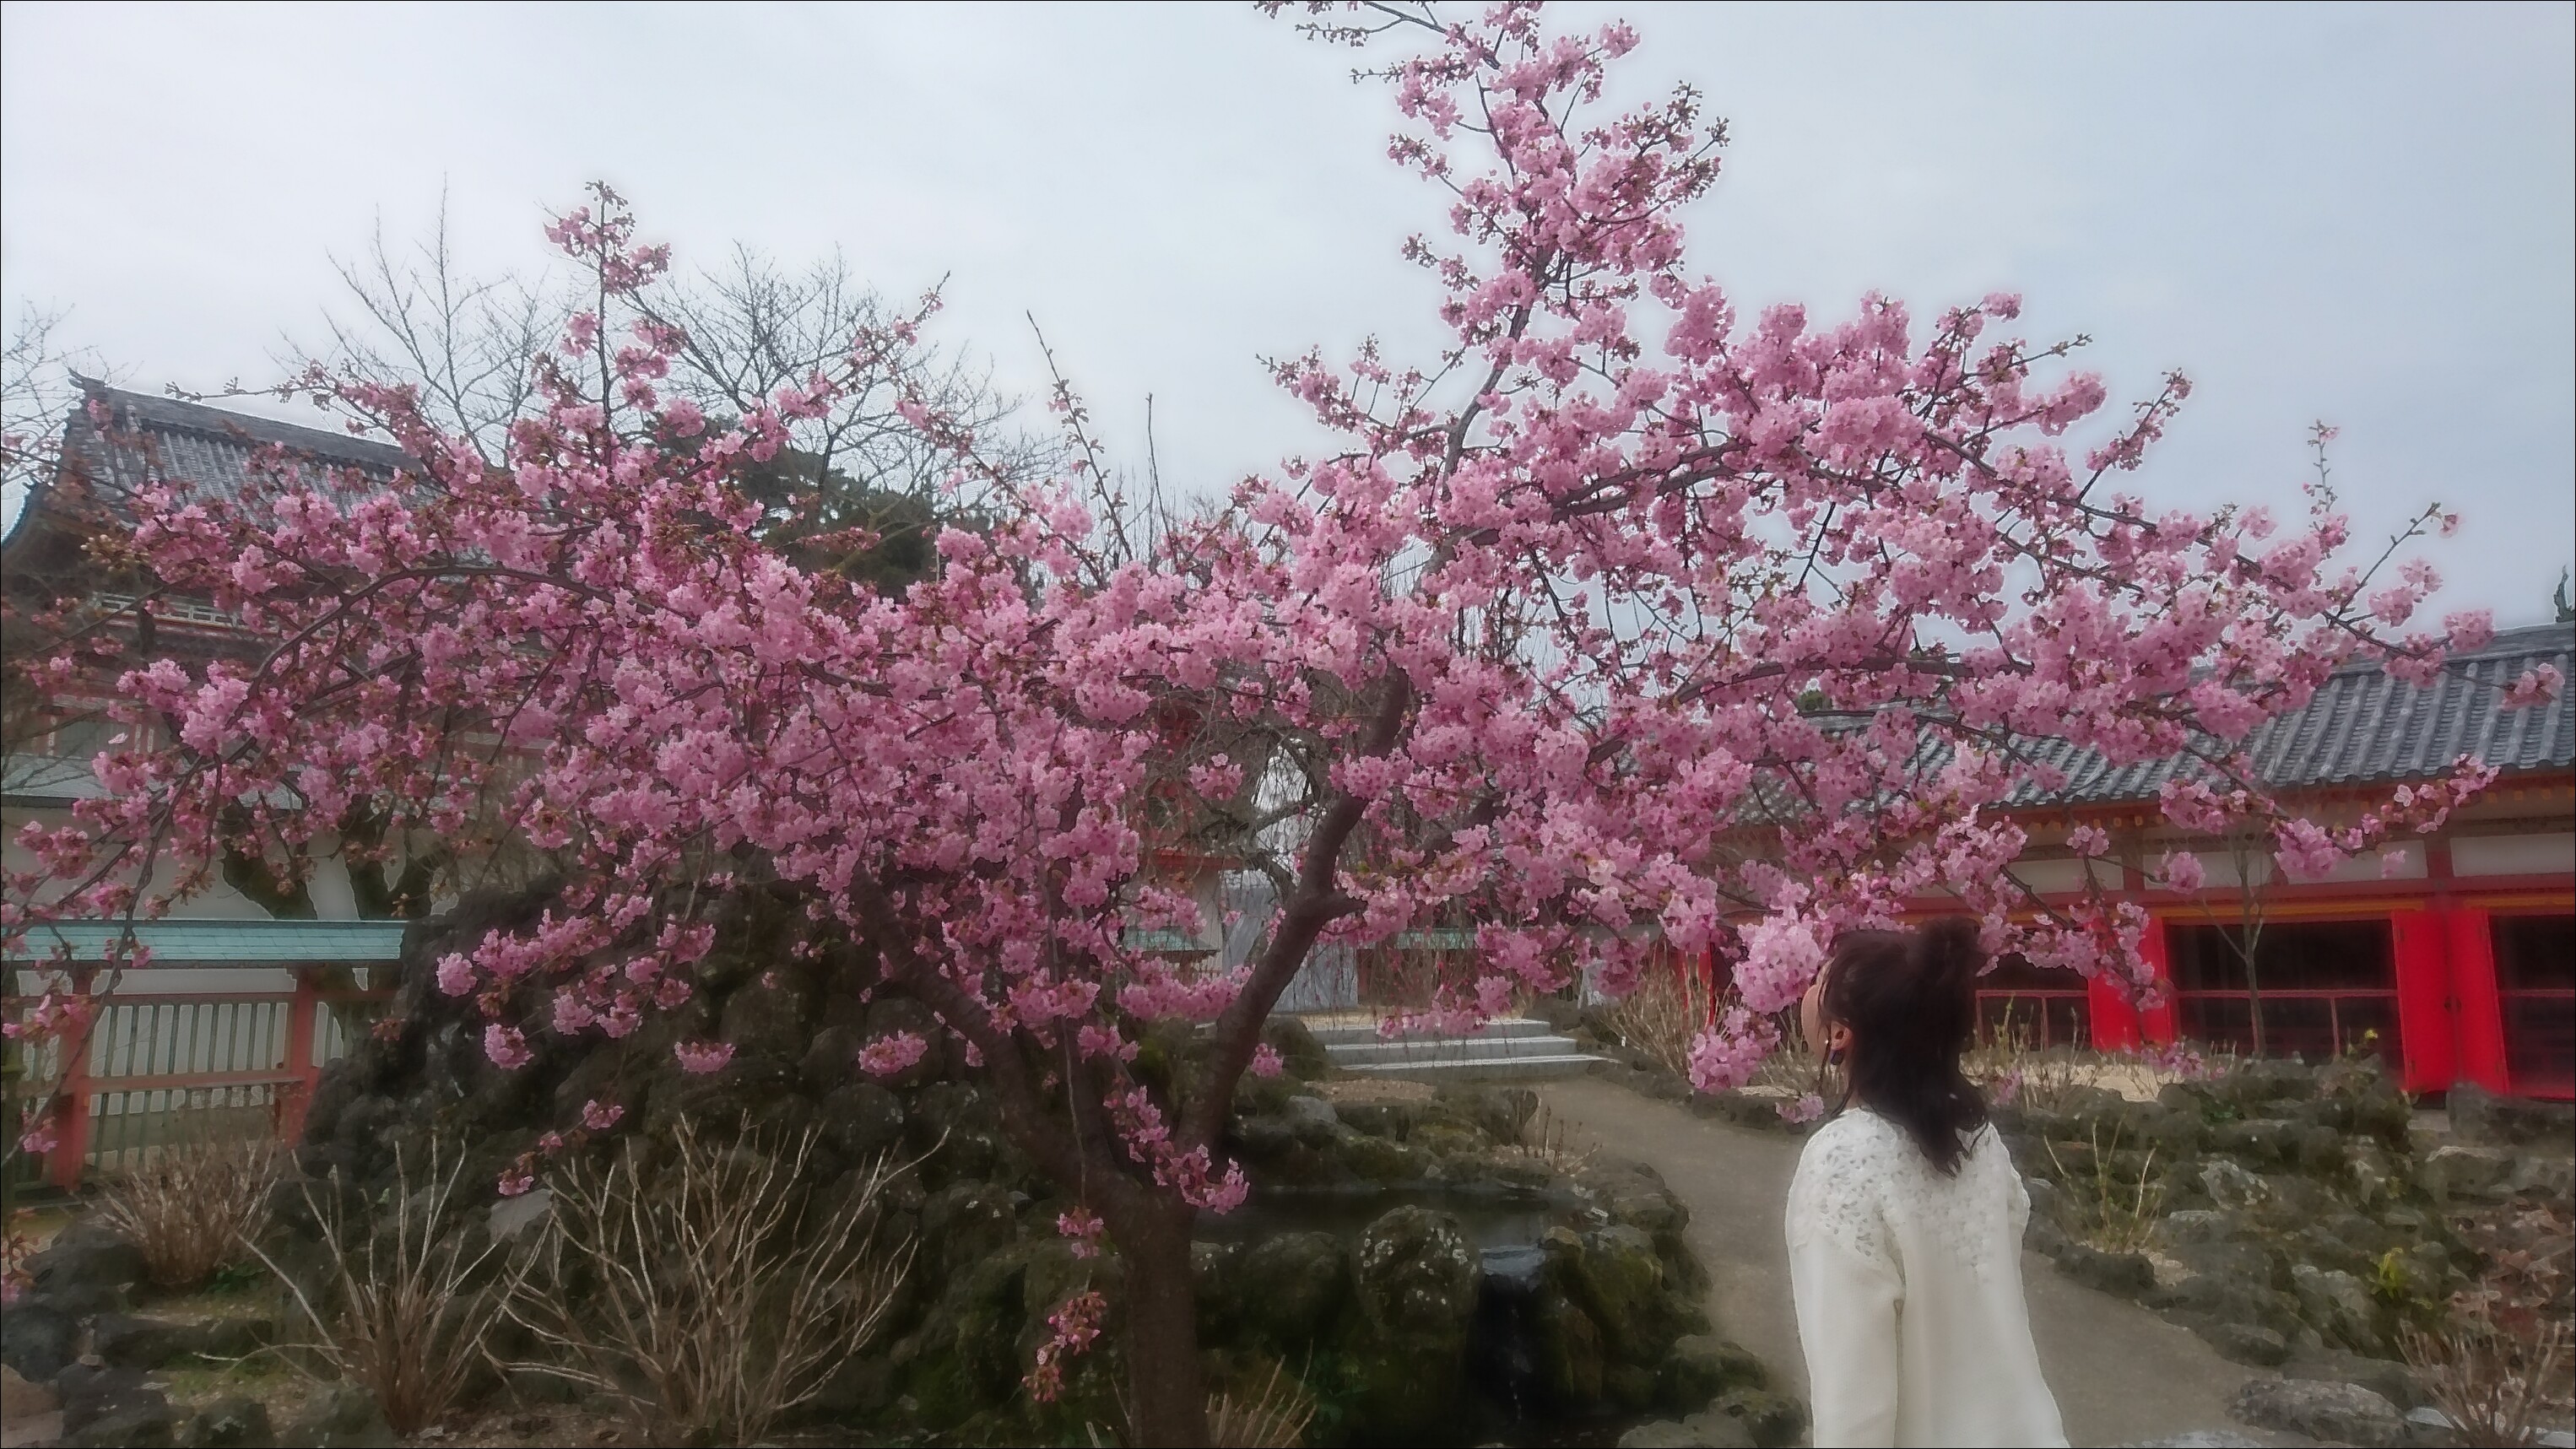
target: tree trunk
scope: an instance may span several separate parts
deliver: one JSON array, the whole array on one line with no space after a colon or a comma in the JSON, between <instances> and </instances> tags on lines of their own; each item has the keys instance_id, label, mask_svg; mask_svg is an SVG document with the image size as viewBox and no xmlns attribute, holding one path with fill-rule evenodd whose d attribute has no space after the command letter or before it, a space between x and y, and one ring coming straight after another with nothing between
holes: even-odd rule
<instances>
[{"instance_id":1,"label":"tree trunk","mask_svg":"<svg viewBox=\"0 0 2576 1449\"><path fill-rule=\"evenodd\" d=\"M1189 1446L1209 1443L1205 1393L1199 1359L1190 1235L1193 1210L1179 1203L1155 1202L1133 1213L1122 1213L1109 1224L1124 1262L1127 1304L1124 1346L1128 1386L1129 1442L1136 1446Z\"/></svg>"},{"instance_id":2,"label":"tree trunk","mask_svg":"<svg viewBox=\"0 0 2576 1449\"><path fill-rule=\"evenodd\" d=\"M2243 934L2240 954L2245 970L2252 1054L2259 1059L2267 1054L2267 1044L2259 979L2258 957L2259 953L2260 927L2253 927Z\"/></svg>"}]
</instances>

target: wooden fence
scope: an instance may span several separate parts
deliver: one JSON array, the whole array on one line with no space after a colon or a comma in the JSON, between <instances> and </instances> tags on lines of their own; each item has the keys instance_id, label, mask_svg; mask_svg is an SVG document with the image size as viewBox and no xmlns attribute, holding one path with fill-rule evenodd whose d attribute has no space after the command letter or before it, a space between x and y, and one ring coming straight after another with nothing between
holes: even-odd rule
<instances>
[{"instance_id":1,"label":"wooden fence","mask_svg":"<svg viewBox=\"0 0 2576 1449\"><path fill-rule=\"evenodd\" d=\"M45 1154L38 1175L46 1185L69 1193L90 1173L115 1171L164 1143L198 1132L225 1136L270 1131L291 1142L324 1066L341 1056L384 1012L391 988L328 989L315 984L316 969L295 969L292 990L123 993L104 999L86 1045L62 1071L54 1148ZM32 1093L55 1079L62 1047L38 1047L19 1086ZM18 1118L13 1102L6 1118L13 1128Z\"/></svg>"}]
</instances>

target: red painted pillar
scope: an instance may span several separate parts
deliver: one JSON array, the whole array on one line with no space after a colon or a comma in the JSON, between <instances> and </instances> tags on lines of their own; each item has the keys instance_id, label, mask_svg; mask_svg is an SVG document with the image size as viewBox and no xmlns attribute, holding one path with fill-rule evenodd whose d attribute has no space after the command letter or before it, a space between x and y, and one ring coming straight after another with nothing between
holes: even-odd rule
<instances>
[{"instance_id":1,"label":"red painted pillar","mask_svg":"<svg viewBox=\"0 0 2576 1449\"><path fill-rule=\"evenodd\" d=\"M2451 945L2443 912L2399 911L2391 917L2396 1001L2403 1066L2401 1087L2410 1094L2446 1090L2457 1079L2452 1012L2453 984Z\"/></svg>"},{"instance_id":2,"label":"red painted pillar","mask_svg":"<svg viewBox=\"0 0 2576 1449\"><path fill-rule=\"evenodd\" d=\"M2098 975L2088 981L2087 988L2092 1044L2096 1049L2110 1051L2135 1049L2140 1043L2140 1015L2136 1006L2104 976Z\"/></svg>"},{"instance_id":3,"label":"red painted pillar","mask_svg":"<svg viewBox=\"0 0 2576 1449\"><path fill-rule=\"evenodd\" d=\"M289 1003L286 1057L282 1067L297 1079L277 1108L278 1130L281 1141L292 1144L300 1139L301 1122L321 1072L315 1064L315 1029L319 997L308 970L296 971L294 991Z\"/></svg>"},{"instance_id":4,"label":"red painted pillar","mask_svg":"<svg viewBox=\"0 0 2576 1449\"><path fill-rule=\"evenodd\" d=\"M2145 1045L2168 1045L2174 1038L2174 970L2164 963L2164 919L2151 919L2143 937L2138 937L2138 953L2154 973L2164 1000L2153 1006L2141 1006L2120 996L2120 988L2097 977L2086 988L2094 1022L2094 1045L2103 1050L2137 1050Z\"/></svg>"},{"instance_id":5,"label":"red painted pillar","mask_svg":"<svg viewBox=\"0 0 2576 1449\"><path fill-rule=\"evenodd\" d=\"M2495 968L2491 916L2485 909L2463 908L2442 912L2450 966L2451 1038L2456 1048L2455 1077L2499 1094L2509 1092L2510 1079Z\"/></svg>"},{"instance_id":6,"label":"red painted pillar","mask_svg":"<svg viewBox=\"0 0 2576 1449\"><path fill-rule=\"evenodd\" d=\"M64 1042L62 1077L56 1092L56 1146L46 1154L44 1169L48 1185L68 1193L78 1189L92 1137L90 1060L107 1012L104 1003L90 997L90 976L85 971L74 976L71 990L89 1004L92 1012L88 1024L78 1032L76 1041Z\"/></svg>"}]
</instances>

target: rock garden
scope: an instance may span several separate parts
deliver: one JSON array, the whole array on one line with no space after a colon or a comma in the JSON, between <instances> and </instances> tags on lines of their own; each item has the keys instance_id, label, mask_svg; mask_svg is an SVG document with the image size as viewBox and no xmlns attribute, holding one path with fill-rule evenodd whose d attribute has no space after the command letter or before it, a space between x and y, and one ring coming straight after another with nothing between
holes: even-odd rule
<instances>
[{"instance_id":1,"label":"rock garden","mask_svg":"<svg viewBox=\"0 0 2576 1449\"><path fill-rule=\"evenodd\" d=\"M292 1154L280 1154L240 1251L191 1282L155 1282L144 1244L91 1211L32 1259L29 1288L6 1316L11 1395L59 1420L13 1416L67 1444L347 1444L407 1442L1114 1442L1119 1422L1121 1275L1117 1254L1059 1231L1068 1202L1006 1141L991 1102L941 1047L892 1077L863 1076L852 1062L863 1041L931 1024L919 1003L877 988L862 952L827 952L789 966L756 915L737 919L702 966L696 1002L621 1041L562 1048L531 1032L538 1058L514 1072L492 1066L472 1007L426 986L441 952L531 904L488 901L414 934L394 1015L325 1076ZM1237 1443L1605 1442L1639 1420L1699 1415L1709 1442L1795 1443L1804 1415L1710 1319L1706 1277L1681 1237L1688 1211L1649 1170L1569 1146L1526 1089L1336 1079L1304 1028L1284 1018L1268 1034L1284 1070L1243 1081L1228 1143L1255 1183L1244 1208L1203 1217L1193 1257L1217 1433ZM1197 1047L1182 1030L1149 1039L1139 1069L1169 1076ZM694 1037L735 1048L720 1071L684 1072L670 1046Z\"/></svg>"}]
</instances>

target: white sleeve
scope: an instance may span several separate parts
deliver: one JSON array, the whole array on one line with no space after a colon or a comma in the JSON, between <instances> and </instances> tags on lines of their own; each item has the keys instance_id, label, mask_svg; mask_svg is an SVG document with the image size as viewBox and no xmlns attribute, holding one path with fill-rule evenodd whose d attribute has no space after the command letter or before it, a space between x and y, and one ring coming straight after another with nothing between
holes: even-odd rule
<instances>
[{"instance_id":1,"label":"white sleeve","mask_svg":"<svg viewBox=\"0 0 2576 1449\"><path fill-rule=\"evenodd\" d=\"M1825 1143L1820 1134L1803 1158L1789 1197L1787 1231L1794 1303L1808 1375L1815 1447L1895 1445L1900 1372L1898 1323L1903 1297L1903 1279L1892 1257L1882 1213L1868 1190L1855 1142Z\"/></svg>"}]
</instances>

